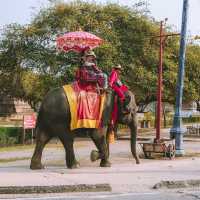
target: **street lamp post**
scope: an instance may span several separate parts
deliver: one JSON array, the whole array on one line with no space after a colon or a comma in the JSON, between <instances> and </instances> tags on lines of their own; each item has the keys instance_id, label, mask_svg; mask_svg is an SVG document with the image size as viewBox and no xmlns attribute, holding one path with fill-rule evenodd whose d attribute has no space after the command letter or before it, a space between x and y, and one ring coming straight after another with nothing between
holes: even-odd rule
<instances>
[{"instance_id":1,"label":"street lamp post","mask_svg":"<svg viewBox=\"0 0 200 200\"><path fill-rule=\"evenodd\" d=\"M177 156L181 156L184 155L183 139L183 135L186 131L186 130L182 124L182 119L181 112L182 108L182 104L183 88L184 82L185 66L184 68L185 61L186 41L187 25L188 9L189 5L188 1L190 0L183 0L182 22L181 31L180 47L179 54L179 63L178 78L176 94L176 101L174 118L173 122L173 126L170 131L170 134L171 138L175 138L176 154Z\"/></svg>"}]
</instances>

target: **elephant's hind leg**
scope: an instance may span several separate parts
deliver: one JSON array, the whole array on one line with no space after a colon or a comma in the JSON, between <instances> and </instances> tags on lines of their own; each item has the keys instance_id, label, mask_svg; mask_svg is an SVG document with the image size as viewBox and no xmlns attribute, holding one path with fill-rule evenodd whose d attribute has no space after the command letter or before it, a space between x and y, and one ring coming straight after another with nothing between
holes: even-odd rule
<instances>
[{"instance_id":1,"label":"elephant's hind leg","mask_svg":"<svg viewBox=\"0 0 200 200\"><path fill-rule=\"evenodd\" d=\"M68 131L68 136L67 133L61 135L60 139L65 149L66 157L66 162L67 168L71 169L78 168L79 168L80 164L79 163L76 159L75 157L73 144L74 142L74 138L73 134L75 133L71 133L72 132Z\"/></svg>"},{"instance_id":2,"label":"elephant's hind leg","mask_svg":"<svg viewBox=\"0 0 200 200\"><path fill-rule=\"evenodd\" d=\"M45 146L50 140L51 139L51 135L50 137L46 132L41 130L41 129L37 127L36 130L36 144L35 148L34 153L31 160L30 168L34 170L35 169L40 169L44 168L44 167L41 162L42 153Z\"/></svg>"}]
</instances>

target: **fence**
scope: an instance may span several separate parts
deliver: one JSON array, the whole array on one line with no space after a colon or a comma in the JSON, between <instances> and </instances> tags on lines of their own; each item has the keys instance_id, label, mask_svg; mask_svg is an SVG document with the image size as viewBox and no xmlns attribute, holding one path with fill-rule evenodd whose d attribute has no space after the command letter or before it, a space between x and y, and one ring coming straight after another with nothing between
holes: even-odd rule
<instances>
[{"instance_id":1,"label":"fence","mask_svg":"<svg viewBox=\"0 0 200 200\"><path fill-rule=\"evenodd\" d=\"M194 124L196 125L187 126L187 131L186 135L189 136L200 136L200 124Z\"/></svg>"}]
</instances>

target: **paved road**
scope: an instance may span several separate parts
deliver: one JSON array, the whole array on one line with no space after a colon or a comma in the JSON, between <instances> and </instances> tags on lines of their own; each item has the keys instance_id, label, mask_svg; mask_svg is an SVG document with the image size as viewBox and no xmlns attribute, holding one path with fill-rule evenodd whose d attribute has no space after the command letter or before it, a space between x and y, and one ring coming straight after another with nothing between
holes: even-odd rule
<instances>
[{"instance_id":1,"label":"paved road","mask_svg":"<svg viewBox=\"0 0 200 200\"><path fill-rule=\"evenodd\" d=\"M81 168L72 170L66 169L65 162L65 154L63 148L46 148L43 155L43 162L47 168L43 170L33 171L29 169L30 160L29 159L13 161L14 162L4 162L0 163L0 186L11 186L58 185L94 184L109 183L112 188L112 193L98 193L89 195L85 193L81 195L75 194L60 194L57 196L50 194L41 196L37 195L25 196L27 195L16 195L15 198L11 195L0 195L0 199L6 198L8 200L14 199L23 200L46 200L81 199L85 200L88 199L125 200L130 199L149 200L177 200L200 199L200 192L192 191L189 193L184 192L180 193L173 192L160 192L152 189L153 185L164 180L185 180L196 179L200 180L200 158L198 157L178 158L173 160L165 159L158 160L154 159L147 160L145 159L141 159L141 165L136 165L130 151L130 142L126 140L123 140L111 145L111 155L110 159L112 163L112 168L99 168L99 162L91 163L89 157L90 151L95 148L93 143L90 141L77 141L75 150L77 157L81 164ZM25 150L5 152L0 152L0 159L14 158L19 157L28 157L32 155L33 149ZM186 152L200 153L200 142L186 142Z\"/></svg>"},{"instance_id":2,"label":"paved road","mask_svg":"<svg viewBox=\"0 0 200 200\"><path fill-rule=\"evenodd\" d=\"M8 197L4 200L51 200L100 200L98 199L107 200L132 200L136 199L143 200L196 200L200 199L200 191L180 191L176 192L167 191L163 192L158 192L138 193L123 193L119 194L97 193L93 193L71 194L61 194L57 196L55 194L50 196L32 197L22 197L18 196L12 197Z\"/></svg>"}]
</instances>

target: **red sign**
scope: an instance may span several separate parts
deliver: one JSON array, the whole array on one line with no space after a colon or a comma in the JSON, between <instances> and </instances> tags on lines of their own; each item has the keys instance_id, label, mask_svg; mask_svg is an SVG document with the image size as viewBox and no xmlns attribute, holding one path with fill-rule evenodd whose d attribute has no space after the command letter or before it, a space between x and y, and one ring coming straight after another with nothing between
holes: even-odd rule
<instances>
[{"instance_id":1,"label":"red sign","mask_svg":"<svg viewBox=\"0 0 200 200\"><path fill-rule=\"evenodd\" d=\"M24 115L24 118L23 123L24 129L31 129L35 128L36 122L36 116L34 115Z\"/></svg>"}]
</instances>

